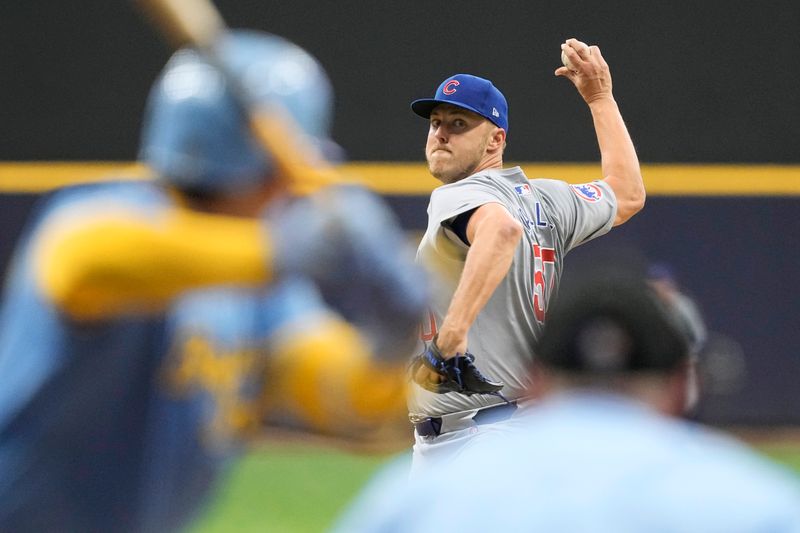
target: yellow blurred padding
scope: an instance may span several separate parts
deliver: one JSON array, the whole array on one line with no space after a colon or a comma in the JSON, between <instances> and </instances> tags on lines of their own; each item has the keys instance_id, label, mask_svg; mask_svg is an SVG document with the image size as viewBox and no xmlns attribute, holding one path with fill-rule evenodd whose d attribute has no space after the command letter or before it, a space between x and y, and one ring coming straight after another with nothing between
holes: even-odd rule
<instances>
[{"instance_id":1,"label":"yellow blurred padding","mask_svg":"<svg viewBox=\"0 0 800 533\"><path fill-rule=\"evenodd\" d=\"M693 165L683 164L645 164L641 166L649 195L668 196L800 196L800 165L774 165L768 164L752 165L718 164ZM150 178L151 174L146 167L137 163L120 161L116 162L12 162L0 163L0 193L37 193L71 184L101 181L108 179L135 179ZM339 169L345 181L364 184L379 193L394 195L426 195L439 184L428 173L424 163L355 162L342 165ZM599 163L509 163L505 166L521 165L529 177L556 178L572 183L581 183L602 178Z\"/></svg>"}]
</instances>

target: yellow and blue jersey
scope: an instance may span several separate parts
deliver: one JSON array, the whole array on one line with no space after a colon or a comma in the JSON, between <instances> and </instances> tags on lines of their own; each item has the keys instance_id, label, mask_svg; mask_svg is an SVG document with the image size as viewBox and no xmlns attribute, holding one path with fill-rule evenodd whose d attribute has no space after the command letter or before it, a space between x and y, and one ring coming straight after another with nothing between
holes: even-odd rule
<instances>
[{"instance_id":1,"label":"yellow and blue jersey","mask_svg":"<svg viewBox=\"0 0 800 533\"><path fill-rule=\"evenodd\" d=\"M262 222L183 211L165 190L145 182L85 186L59 192L44 205L24 235L9 272L0 320L0 530L49 530L80 531L171 530L186 523L212 488L217 475L240 444L272 411L318 432L356 431L364 424L404 415L404 380L395 363L375 363L359 333L327 309L313 285L303 279L284 279L271 285L269 237Z\"/></svg>"}]
</instances>

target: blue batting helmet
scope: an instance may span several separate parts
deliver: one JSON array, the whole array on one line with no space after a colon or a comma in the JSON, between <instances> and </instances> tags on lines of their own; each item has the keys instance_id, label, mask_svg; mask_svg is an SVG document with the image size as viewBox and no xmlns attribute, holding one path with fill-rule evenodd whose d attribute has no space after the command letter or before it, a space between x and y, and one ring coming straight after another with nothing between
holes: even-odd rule
<instances>
[{"instance_id":1,"label":"blue batting helmet","mask_svg":"<svg viewBox=\"0 0 800 533\"><path fill-rule=\"evenodd\" d=\"M245 192L272 176L273 162L269 154L255 139L251 133L246 115L221 75L195 51L184 48L173 55L151 90L145 115L140 156L158 175L158 179L182 190L227 194ZM229 71L241 82L256 104L278 103L287 111L310 141L317 143L324 153L333 144L328 138L332 113L332 87L321 65L301 48L277 36L253 31L233 31L218 44L219 55Z\"/></svg>"}]
</instances>

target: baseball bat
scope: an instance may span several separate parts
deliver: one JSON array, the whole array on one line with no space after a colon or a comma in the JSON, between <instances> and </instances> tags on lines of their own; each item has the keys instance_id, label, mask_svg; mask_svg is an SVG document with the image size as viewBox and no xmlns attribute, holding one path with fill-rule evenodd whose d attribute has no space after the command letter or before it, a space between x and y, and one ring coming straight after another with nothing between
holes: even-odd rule
<instances>
[{"instance_id":1,"label":"baseball bat","mask_svg":"<svg viewBox=\"0 0 800 533\"><path fill-rule=\"evenodd\" d=\"M290 187L297 193L308 193L341 180L339 175L316 148L303 141L297 125L285 110L277 104L269 106L257 104L241 81L226 67L215 46L228 30L223 18L211 0L134 0L140 9L145 12L162 33L175 47L192 46L212 65L220 72L247 116L252 133L264 149L268 151L281 175L286 178Z\"/></svg>"}]
</instances>

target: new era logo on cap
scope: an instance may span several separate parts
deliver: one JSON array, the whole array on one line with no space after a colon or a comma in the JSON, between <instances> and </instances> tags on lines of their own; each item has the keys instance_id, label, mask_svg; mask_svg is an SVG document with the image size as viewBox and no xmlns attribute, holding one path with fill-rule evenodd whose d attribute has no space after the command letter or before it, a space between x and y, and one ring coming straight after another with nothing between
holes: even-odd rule
<instances>
[{"instance_id":1,"label":"new era logo on cap","mask_svg":"<svg viewBox=\"0 0 800 533\"><path fill-rule=\"evenodd\" d=\"M425 118L429 118L432 110L440 104L449 104L469 110L487 119L508 133L508 106L505 97L489 80L468 74L457 74L448 78L440 84L433 98L415 100L411 105L413 112Z\"/></svg>"}]
</instances>

